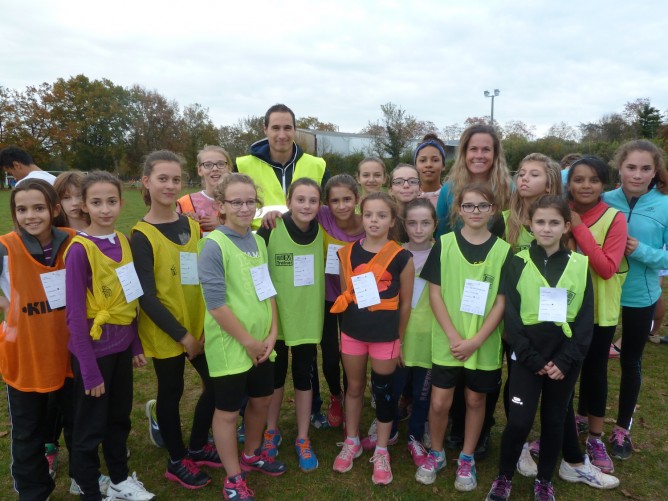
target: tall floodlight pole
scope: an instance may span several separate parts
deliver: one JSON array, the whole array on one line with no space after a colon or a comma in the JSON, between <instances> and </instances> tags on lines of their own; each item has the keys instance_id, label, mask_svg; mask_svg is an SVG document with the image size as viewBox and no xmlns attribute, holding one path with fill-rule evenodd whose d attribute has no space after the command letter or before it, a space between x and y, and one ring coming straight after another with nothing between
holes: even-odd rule
<instances>
[{"instance_id":1,"label":"tall floodlight pole","mask_svg":"<svg viewBox=\"0 0 668 501\"><path fill-rule=\"evenodd\" d=\"M495 97L498 97L500 93L500 89L495 89L491 92L486 90L484 92L484 96L487 97L491 98L491 125L494 126L494 101Z\"/></svg>"}]
</instances>

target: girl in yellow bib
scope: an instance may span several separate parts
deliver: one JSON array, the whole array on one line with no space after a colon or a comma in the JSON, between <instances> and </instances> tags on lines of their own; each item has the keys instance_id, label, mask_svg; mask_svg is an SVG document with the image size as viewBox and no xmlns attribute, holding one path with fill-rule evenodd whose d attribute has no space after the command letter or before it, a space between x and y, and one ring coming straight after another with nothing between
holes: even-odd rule
<instances>
[{"instance_id":1,"label":"girl in yellow bib","mask_svg":"<svg viewBox=\"0 0 668 501\"><path fill-rule=\"evenodd\" d=\"M0 237L0 308L5 316L0 329L0 372L6 385L9 417L11 424L11 472L20 500L47 499L55 487L45 455L45 443L50 442L47 411L51 399L62 405L66 442L70 452L71 414L71 384L65 388L66 379L72 381L67 343L69 336L65 319L65 303L58 304L62 294L64 268L63 253L74 233L71 229L57 229L53 224L61 210L56 193L50 184L43 180L27 179L13 189L10 199L11 215L16 230ZM46 287L49 282L53 287Z\"/></svg>"},{"instance_id":2,"label":"girl in yellow bib","mask_svg":"<svg viewBox=\"0 0 668 501\"><path fill-rule=\"evenodd\" d=\"M198 260L198 271L207 311L205 317L206 357L214 387L215 409L213 421L214 440L226 472L223 491L225 499L251 499L253 495L246 482L246 472L254 470L273 476L282 475L286 470L285 465L261 449L262 436L274 387L274 347L278 331L275 291L269 275L266 246L262 238L252 233L250 227L259 204L257 190L251 178L245 174L233 173L225 177L217 186L214 193L224 224L215 229L200 242L200 254ZM236 426L245 391L249 399L244 417L246 437L240 461L237 453Z\"/></svg>"},{"instance_id":3,"label":"girl in yellow bib","mask_svg":"<svg viewBox=\"0 0 668 501\"><path fill-rule=\"evenodd\" d=\"M131 245L136 270L144 293L139 300L140 308L138 323L139 333L146 356L152 357L158 385L155 409L161 437L169 454L165 477L190 489L202 488L212 480L199 466L222 467L214 446L207 441L214 410L213 390L204 353L203 334L204 308L197 272L197 245L200 238L199 223L174 211L174 204L181 189L183 159L172 152L163 150L150 153L145 160L142 181L142 195L150 210L132 230ZM204 382L204 389L195 407L188 450L183 443L179 405L184 389L184 372L186 357Z\"/></svg>"},{"instance_id":4,"label":"girl in yellow bib","mask_svg":"<svg viewBox=\"0 0 668 501\"><path fill-rule=\"evenodd\" d=\"M476 467L473 455L484 422L486 394L498 390L501 377L501 322L506 301L499 288L502 270L511 253L509 245L488 231L488 222L495 212L495 198L490 188L483 184L464 185L455 200L463 225L462 229L442 235L432 249L420 276L429 282L429 297L435 320L432 324L432 390L429 418L432 445L428 458L417 470L415 477L418 482L429 485L435 481L437 472L445 467L444 438L450 409L457 384L462 380L465 386L466 423L463 447L459 456L455 484L456 490L469 491L477 487Z\"/></svg>"},{"instance_id":5,"label":"girl in yellow bib","mask_svg":"<svg viewBox=\"0 0 668 501\"><path fill-rule=\"evenodd\" d=\"M264 238L267 244L270 275L277 290L278 327L277 354L274 378L274 391L271 403L263 447L271 454L277 454L277 444L281 441L278 423L288 365L288 349L292 351L292 375L295 392L295 406L297 418L297 435L295 446L300 468L307 473L318 467L318 461L312 449L308 432L310 421L312 397L312 363L317 354L317 344L321 341L324 315L323 305L325 297L324 274L325 257L324 250L324 231L315 219L320 205L321 193L320 185L309 178L300 178L292 183L288 189L287 204L289 211L276 221L276 228L269 230L262 228L257 233Z\"/></svg>"},{"instance_id":6,"label":"girl in yellow bib","mask_svg":"<svg viewBox=\"0 0 668 501\"><path fill-rule=\"evenodd\" d=\"M533 424L540 400L541 448L534 489L535 499L555 499L552 478L562 444L568 403L572 395L581 365L591 341L593 321L593 290L586 257L568 250L561 240L570 229L571 214L567 203L562 196L543 196L529 210L532 231L536 239L529 249L522 251L513 257L504 274L503 290L506 296L505 331L515 362L510 377L510 412L502 437L498 475L486 499L492 501L504 501L509 498L515 469L527 436Z\"/></svg>"},{"instance_id":7,"label":"girl in yellow bib","mask_svg":"<svg viewBox=\"0 0 668 501\"><path fill-rule=\"evenodd\" d=\"M135 474L128 476L127 441L131 425L130 418L133 396L133 380L132 367L147 365L136 328L137 299L142 293L133 265L129 243L126 237L113 229L121 209L121 182L108 172L95 171L88 174L81 184L82 208L90 216L90 225L74 238L66 253L66 280L67 322L70 332L69 348L72 353L72 365L74 376L74 418L73 449L71 457L73 475L82 492L81 500L101 501L98 446L101 444L111 480L106 493L112 498L134 500L152 500L155 496L146 490Z\"/></svg>"}]
</instances>

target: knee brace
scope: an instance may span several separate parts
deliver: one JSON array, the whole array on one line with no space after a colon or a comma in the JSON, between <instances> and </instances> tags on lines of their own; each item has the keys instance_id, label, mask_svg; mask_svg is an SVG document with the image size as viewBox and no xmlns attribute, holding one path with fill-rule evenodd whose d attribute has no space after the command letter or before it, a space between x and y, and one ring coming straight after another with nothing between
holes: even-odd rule
<instances>
[{"instance_id":1,"label":"knee brace","mask_svg":"<svg viewBox=\"0 0 668 501\"><path fill-rule=\"evenodd\" d=\"M387 423L393 421L394 415L395 400L393 394L393 385L394 373L387 375L381 375L372 371L371 376L372 390L376 404L376 416L379 422Z\"/></svg>"}]
</instances>

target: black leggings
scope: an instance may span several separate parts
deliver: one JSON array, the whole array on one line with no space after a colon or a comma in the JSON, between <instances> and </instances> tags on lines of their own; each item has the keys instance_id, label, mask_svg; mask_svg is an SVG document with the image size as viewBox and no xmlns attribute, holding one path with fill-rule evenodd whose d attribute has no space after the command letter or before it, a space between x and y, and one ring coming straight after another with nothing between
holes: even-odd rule
<instances>
[{"instance_id":1,"label":"black leggings","mask_svg":"<svg viewBox=\"0 0 668 501\"><path fill-rule=\"evenodd\" d=\"M313 358L317 356L317 348L316 344L303 344L290 347L286 346L285 341L281 340L277 340L275 344L275 350L277 354L274 367L274 389L284 388L288 367L288 347L292 354L292 376L295 390L304 391L308 391L312 389L312 382Z\"/></svg>"},{"instance_id":2,"label":"black leggings","mask_svg":"<svg viewBox=\"0 0 668 501\"><path fill-rule=\"evenodd\" d=\"M186 354L164 359L153 358L153 364L158 382L158 390L156 412L161 434L171 459L175 461L183 459L187 453L182 436L179 404L184 390L184 375ZM199 450L207 443L215 406L213 388L205 355L201 354L190 361L204 383L204 388L196 405L193 419L189 446L190 450Z\"/></svg>"},{"instance_id":3,"label":"black leggings","mask_svg":"<svg viewBox=\"0 0 668 501\"><path fill-rule=\"evenodd\" d=\"M341 375L341 362L339 336L338 315L330 312L333 302L325 301L325 310L322 339L320 344L322 359L322 371L329 388L330 394L338 396L342 394ZM311 385L313 390L313 394L312 413L320 412L322 402L320 391L319 377L317 367L317 352L313 358L313 365ZM343 378L344 388L346 384L344 373Z\"/></svg>"},{"instance_id":4,"label":"black leggings","mask_svg":"<svg viewBox=\"0 0 668 501\"><path fill-rule=\"evenodd\" d=\"M524 443L532 427L540 400L541 433L540 437L541 449L537 478L544 481L551 481L557 462L558 455L563 445L563 437L568 405L571 398L579 373L579 367L570 370L563 380L555 381L546 376L538 376L520 363L515 363L510 378L510 410L507 424L502 436L499 463L499 474L512 479Z\"/></svg>"},{"instance_id":5,"label":"black leggings","mask_svg":"<svg viewBox=\"0 0 668 501\"><path fill-rule=\"evenodd\" d=\"M628 431L638 398L642 380L642 357L645 345L649 335L656 305L656 303L650 306L638 308L623 306L622 311L622 347L620 355L621 376L617 419L616 424Z\"/></svg>"},{"instance_id":6,"label":"black leggings","mask_svg":"<svg viewBox=\"0 0 668 501\"><path fill-rule=\"evenodd\" d=\"M603 327L595 324L592 337L592 341L582 367L579 392L578 414L582 416L591 415L597 417L605 417L608 389L608 365L610 344L617 326L607 326Z\"/></svg>"}]
</instances>

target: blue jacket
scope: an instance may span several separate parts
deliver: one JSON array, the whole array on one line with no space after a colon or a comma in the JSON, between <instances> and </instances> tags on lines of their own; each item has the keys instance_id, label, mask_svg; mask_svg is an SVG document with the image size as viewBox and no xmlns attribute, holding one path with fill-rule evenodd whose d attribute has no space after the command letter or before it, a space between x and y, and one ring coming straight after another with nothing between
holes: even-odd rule
<instances>
[{"instance_id":1,"label":"blue jacket","mask_svg":"<svg viewBox=\"0 0 668 501\"><path fill-rule=\"evenodd\" d=\"M653 305L659 298L662 292L659 282L659 270L668 268L668 251L663 250L663 245L668 242L668 197L655 188L650 189L647 193L639 197L628 200L623 190L620 188L603 194L603 199L608 205L619 210L626 216L629 236L637 239L639 243L635 251L628 256L629 270L626 280L622 288L621 306L638 307L645 307Z\"/></svg>"}]
</instances>

